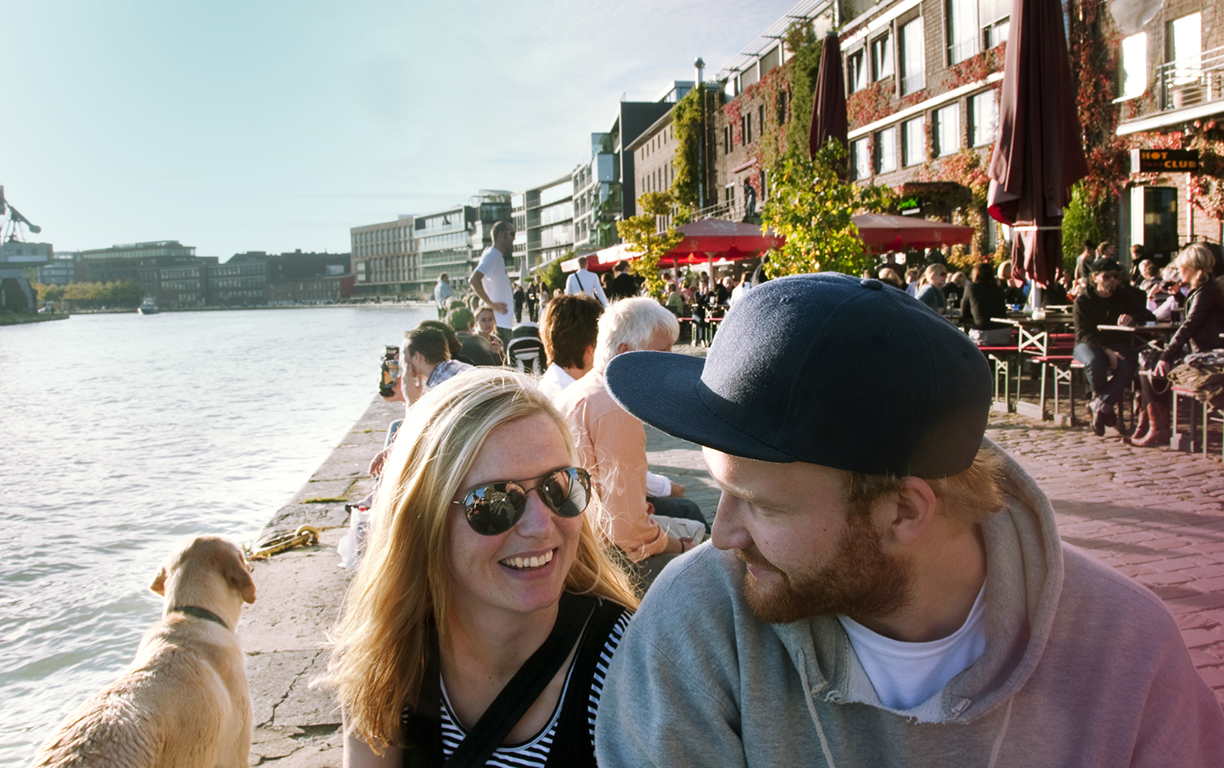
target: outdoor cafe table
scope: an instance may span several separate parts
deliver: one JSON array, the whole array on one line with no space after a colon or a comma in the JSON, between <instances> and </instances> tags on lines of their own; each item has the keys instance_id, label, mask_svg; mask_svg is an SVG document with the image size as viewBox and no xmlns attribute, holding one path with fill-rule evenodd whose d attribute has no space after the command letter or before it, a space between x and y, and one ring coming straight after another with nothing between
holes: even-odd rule
<instances>
[{"instance_id":1,"label":"outdoor cafe table","mask_svg":"<svg viewBox=\"0 0 1224 768\"><path fill-rule=\"evenodd\" d=\"M1047 355L1050 349L1049 334L1062 327L1073 324L1074 320L1073 315L1068 313L1048 312L1044 317L1034 317L1028 314L1010 314L1005 318L995 318L1000 322L1016 326L1018 330L1017 346L1019 354L1030 353L1041 355Z\"/></svg>"}]
</instances>

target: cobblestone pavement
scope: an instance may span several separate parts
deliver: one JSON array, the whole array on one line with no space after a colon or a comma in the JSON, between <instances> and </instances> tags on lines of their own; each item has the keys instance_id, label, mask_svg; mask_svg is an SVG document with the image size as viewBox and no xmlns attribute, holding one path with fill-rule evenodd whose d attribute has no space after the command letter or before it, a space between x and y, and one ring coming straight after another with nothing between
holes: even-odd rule
<instances>
[{"instance_id":1,"label":"cobblestone pavement","mask_svg":"<svg viewBox=\"0 0 1224 768\"><path fill-rule=\"evenodd\" d=\"M1150 588L1163 599L1175 617L1195 665L1224 706L1224 467L1213 460L1165 449L1141 449L1123 443L1119 437L1096 438L1088 429L1064 429L1012 414L993 414L987 435L1019 461L1051 498L1062 538ZM719 495L707 472L698 447L647 427L650 468L687 485L686 495L698 503L709 520L713 519Z\"/></svg>"}]
</instances>

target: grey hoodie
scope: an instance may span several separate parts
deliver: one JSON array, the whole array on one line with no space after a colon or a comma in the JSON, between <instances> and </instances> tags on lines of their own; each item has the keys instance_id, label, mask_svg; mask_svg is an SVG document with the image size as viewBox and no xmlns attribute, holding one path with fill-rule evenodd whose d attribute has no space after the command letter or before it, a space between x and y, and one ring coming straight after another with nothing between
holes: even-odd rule
<instances>
[{"instance_id":1,"label":"grey hoodie","mask_svg":"<svg viewBox=\"0 0 1224 768\"><path fill-rule=\"evenodd\" d=\"M953 678L939 695L910 710L892 711L880 703L839 622L831 616L772 626L755 618L742 596L744 565L731 553L704 546L670 564L647 594L611 664L596 723L596 753L603 768L762 766L1224 766L1224 715L1210 688L1198 677L1172 616L1153 593L1059 540L1049 500L1010 457L1007 466L1008 507L982 525L987 549L986 650L974 664Z\"/></svg>"}]
</instances>

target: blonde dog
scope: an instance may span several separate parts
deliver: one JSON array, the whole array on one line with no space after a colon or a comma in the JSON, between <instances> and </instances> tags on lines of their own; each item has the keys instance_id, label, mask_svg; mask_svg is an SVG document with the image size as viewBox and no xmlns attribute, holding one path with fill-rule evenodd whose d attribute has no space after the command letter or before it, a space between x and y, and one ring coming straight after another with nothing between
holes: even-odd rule
<instances>
[{"instance_id":1,"label":"blonde dog","mask_svg":"<svg viewBox=\"0 0 1224 768\"><path fill-rule=\"evenodd\" d=\"M247 768L252 732L252 709L245 669L245 659L235 629L243 604L255 601L255 587L241 550L229 541L212 535L193 538L166 560L149 588L164 597L163 618L145 633L133 663L121 677L70 714L39 751L32 766L71 766L107 768Z\"/></svg>"}]
</instances>

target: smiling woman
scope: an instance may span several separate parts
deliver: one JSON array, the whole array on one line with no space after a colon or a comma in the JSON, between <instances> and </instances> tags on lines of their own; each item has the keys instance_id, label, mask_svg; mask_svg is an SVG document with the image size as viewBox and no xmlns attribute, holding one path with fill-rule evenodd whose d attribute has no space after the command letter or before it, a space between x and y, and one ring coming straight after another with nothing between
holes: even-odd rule
<instances>
[{"instance_id":1,"label":"smiling woman","mask_svg":"<svg viewBox=\"0 0 1224 768\"><path fill-rule=\"evenodd\" d=\"M407 753L425 763L543 765L553 753L568 765L593 765L593 717L602 687L602 668L616 648L636 601L626 576L606 555L602 507L592 498L589 474L578 466L569 430L553 406L525 377L499 370L473 369L431 390L410 409L385 470L383 490L376 501L370 544L345 605L326 682L336 690L345 714L345 765L401 765Z\"/></svg>"}]
</instances>

